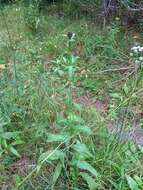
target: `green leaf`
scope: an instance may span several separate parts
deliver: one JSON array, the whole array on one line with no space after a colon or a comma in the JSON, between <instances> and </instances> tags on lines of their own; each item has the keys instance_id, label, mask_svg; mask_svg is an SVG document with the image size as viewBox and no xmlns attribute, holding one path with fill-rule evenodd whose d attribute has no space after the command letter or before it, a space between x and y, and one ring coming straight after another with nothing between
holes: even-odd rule
<instances>
[{"instance_id":1,"label":"green leaf","mask_svg":"<svg viewBox=\"0 0 143 190\"><path fill-rule=\"evenodd\" d=\"M97 172L88 162L84 161L78 161L77 163L77 167L80 169L85 170L89 172L96 177L98 176L98 173Z\"/></svg>"},{"instance_id":2,"label":"green leaf","mask_svg":"<svg viewBox=\"0 0 143 190\"><path fill-rule=\"evenodd\" d=\"M142 178L136 175L135 174L134 178L140 187L141 186L143 185L143 181Z\"/></svg>"},{"instance_id":3,"label":"green leaf","mask_svg":"<svg viewBox=\"0 0 143 190\"><path fill-rule=\"evenodd\" d=\"M75 68L72 66L68 66L68 75L70 80L72 80L74 76Z\"/></svg>"},{"instance_id":4,"label":"green leaf","mask_svg":"<svg viewBox=\"0 0 143 190\"><path fill-rule=\"evenodd\" d=\"M141 152L142 154L143 152L143 146L139 145L138 146L138 147Z\"/></svg>"},{"instance_id":5,"label":"green leaf","mask_svg":"<svg viewBox=\"0 0 143 190\"><path fill-rule=\"evenodd\" d=\"M5 64L5 60L1 59L0 60L0 64L3 64L1 65Z\"/></svg>"},{"instance_id":6,"label":"green leaf","mask_svg":"<svg viewBox=\"0 0 143 190\"><path fill-rule=\"evenodd\" d=\"M111 97L114 98L118 99L123 100L123 96L122 98L121 94L115 93L113 93L112 92Z\"/></svg>"},{"instance_id":7,"label":"green leaf","mask_svg":"<svg viewBox=\"0 0 143 190\"><path fill-rule=\"evenodd\" d=\"M85 173L80 173L80 174L82 177L86 182L88 184L89 190L96 190L100 187L99 186L95 181L89 174Z\"/></svg>"},{"instance_id":8,"label":"green leaf","mask_svg":"<svg viewBox=\"0 0 143 190\"><path fill-rule=\"evenodd\" d=\"M68 117L68 121L70 121L72 123L78 122L79 123L83 123L84 122L82 118L77 116L78 115L72 114L71 113Z\"/></svg>"},{"instance_id":9,"label":"green leaf","mask_svg":"<svg viewBox=\"0 0 143 190\"><path fill-rule=\"evenodd\" d=\"M67 133L62 133L64 134L50 134L49 133L47 142L59 142L57 141L61 142L65 141L71 138L70 137Z\"/></svg>"},{"instance_id":10,"label":"green leaf","mask_svg":"<svg viewBox=\"0 0 143 190\"><path fill-rule=\"evenodd\" d=\"M79 59L79 57L77 56L72 56L71 59L71 63L74 64L76 63L77 59Z\"/></svg>"},{"instance_id":11,"label":"green leaf","mask_svg":"<svg viewBox=\"0 0 143 190\"><path fill-rule=\"evenodd\" d=\"M36 174L38 174L42 166L42 164L37 164L36 167Z\"/></svg>"},{"instance_id":12,"label":"green leaf","mask_svg":"<svg viewBox=\"0 0 143 190\"><path fill-rule=\"evenodd\" d=\"M18 186L22 180L20 176L18 175L16 175L15 178L16 186Z\"/></svg>"},{"instance_id":13,"label":"green leaf","mask_svg":"<svg viewBox=\"0 0 143 190\"><path fill-rule=\"evenodd\" d=\"M62 164L59 162L56 167L53 175L53 181L52 188L54 188L54 186L56 183L61 173L62 169Z\"/></svg>"},{"instance_id":14,"label":"green leaf","mask_svg":"<svg viewBox=\"0 0 143 190\"><path fill-rule=\"evenodd\" d=\"M64 72L63 71L59 69L58 71L57 69L59 76L63 76L64 74Z\"/></svg>"},{"instance_id":15,"label":"green leaf","mask_svg":"<svg viewBox=\"0 0 143 190\"><path fill-rule=\"evenodd\" d=\"M0 138L8 139L15 138L16 138L19 133L20 132L4 132L0 133Z\"/></svg>"},{"instance_id":16,"label":"green leaf","mask_svg":"<svg viewBox=\"0 0 143 190\"><path fill-rule=\"evenodd\" d=\"M83 125L76 125L73 127L71 127L72 133L76 135L77 134L82 133L86 135L91 135L92 134L92 130L88 127Z\"/></svg>"},{"instance_id":17,"label":"green leaf","mask_svg":"<svg viewBox=\"0 0 143 190\"><path fill-rule=\"evenodd\" d=\"M123 87L123 89L126 95L128 95L129 91L128 86L127 88L126 82Z\"/></svg>"},{"instance_id":18,"label":"green leaf","mask_svg":"<svg viewBox=\"0 0 143 190\"><path fill-rule=\"evenodd\" d=\"M77 103L73 103L75 108L77 111L81 111L82 109L81 105Z\"/></svg>"},{"instance_id":19,"label":"green leaf","mask_svg":"<svg viewBox=\"0 0 143 190\"><path fill-rule=\"evenodd\" d=\"M137 183L136 182L133 178L128 175L126 175L126 177L130 190L140 190Z\"/></svg>"},{"instance_id":20,"label":"green leaf","mask_svg":"<svg viewBox=\"0 0 143 190\"><path fill-rule=\"evenodd\" d=\"M20 140L16 140L10 144L13 146L23 144L24 144L24 141Z\"/></svg>"},{"instance_id":21,"label":"green leaf","mask_svg":"<svg viewBox=\"0 0 143 190\"><path fill-rule=\"evenodd\" d=\"M47 161L62 160L63 162L65 155L65 153L59 150L51 150L49 151L48 151L44 153L41 154L39 158L38 163L36 167L36 171L37 173L40 171L40 167L41 168L43 163Z\"/></svg>"},{"instance_id":22,"label":"green leaf","mask_svg":"<svg viewBox=\"0 0 143 190\"><path fill-rule=\"evenodd\" d=\"M1 128L8 124L8 122L4 122L0 120L0 128Z\"/></svg>"},{"instance_id":23,"label":"green leaf","mask_svg":"<svg viewBox=\"0 0 143 190\"><path fill-rule=\"evenodd\" d=\"M40 158L39 156L39 162L38 160L39 163L49 160L53 161L56 160L63 159L65 155L65 153L59 150L54 151L56 150L50 150L46 152L41 154Z\"/></svg>"},{"instance_id":24,"label":"green leaf","mask_svg":"<svg viewBox=\"0 0 143 190\"><path fill-rule=\"evenodd\" d=\"M93 157L93 156L90 152L88 148L85 144L83 144L78 141L74 146L73 144L73 149L81 155L82 155L87 158L89 157Z\"/></svg>"},{"instance_id":25,"label":"green leaf","mask_svg":"<svg viewBox=\"0 0 143 190\"><path fill-rule=\"evenodd\" d=\"M107 179L115 188L116 189L118 190L119 188L119 184L114 182L113 180L109 179Z\"/></svg>"},{"instance_id":26,"label":"green leaf","mask_svg":"<svg viewBox=\"0 0 143 190\"><path fill-rule=\"evenodd\" d=\"M16 156L20 158L21 156L20 155L14 147L10 146L9 151L10 149L10 152L14 154Z\"/></svg>"}]
</instances>

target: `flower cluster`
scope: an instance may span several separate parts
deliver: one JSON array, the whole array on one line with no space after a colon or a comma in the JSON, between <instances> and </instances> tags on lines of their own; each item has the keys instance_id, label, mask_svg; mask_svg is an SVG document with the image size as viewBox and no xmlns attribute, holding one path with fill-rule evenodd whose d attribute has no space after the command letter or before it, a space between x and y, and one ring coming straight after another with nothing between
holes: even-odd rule
<instances>
[{"instance_id":1,"label":"flower cluster","mask_svg":"<svg viewBox=\"0 0 143 190\"><path fill-rule=\"evenodd\" d=\"M136 64L140 64L143 65L143 47L138 45L137 45L133 47L132 46L130 56L132 57Z\"/></svg>"}]
</instances>

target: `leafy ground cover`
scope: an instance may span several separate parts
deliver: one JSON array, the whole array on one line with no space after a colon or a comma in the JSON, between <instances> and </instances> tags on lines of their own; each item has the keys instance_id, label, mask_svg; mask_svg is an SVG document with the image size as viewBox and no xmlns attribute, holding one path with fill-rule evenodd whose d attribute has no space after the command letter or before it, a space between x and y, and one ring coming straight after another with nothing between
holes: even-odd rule
<instances>
[{"instance_id":1,"label":"leafy ground cover","mask_svg":"<svg viewBox=\"0 0 143 190\"><path fill-rule=\"evenodd\" d=\"M51 14L39 13L35 7L26 7L20 4L6 6L6 7L0 10L0 114L0 189L25 189L30 190L34 189L41 190L45 189L98 190L110 189L125 190L134 190L143 189L143 144L142 127L143 103L142 96L143 92L142 73L142 62L136 62L141 55L134 56L130 49L137 43L142 44L142 33L136 33L133 29L129 31L120 25L120 20L116 19L114 23L102 29L98 27L93 23L85 18L79 19L72 19L52 12Z\"/></svg>"}]
</instances>

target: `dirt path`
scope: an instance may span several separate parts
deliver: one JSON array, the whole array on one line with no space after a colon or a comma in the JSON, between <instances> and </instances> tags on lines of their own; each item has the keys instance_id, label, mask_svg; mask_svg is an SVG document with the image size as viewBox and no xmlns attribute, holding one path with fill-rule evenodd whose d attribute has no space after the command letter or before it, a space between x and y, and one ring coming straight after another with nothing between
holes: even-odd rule
<instances>
[{"instance_id":1,"label":"dirt path","mask_svg":"<svg viewBox=\"0 0 143 190\"><path fill-rule=\"evenodd\" d=\"M112 122L108 124L107 125L108 130L112 133L116 135L117 134L121 140L121 141L125 142L130 141L130 140L134 142L138 145L139 145L143 146L143 130L140 125L138 121L138 123L131 121L131 125L133 125L129 128L125 128L125 127L121 129L121 128L118 121L114 122ZM109 100L107 98L105 101L101 101L96 99L96 100L92 98L89 94L81 96L77 96L75 92L73 95L73 97L74 101L84 107L92 107L96 108L97 112L99 112L101 114L107 113L108 111L109 104Z\"/></svg>"}]
</instances>

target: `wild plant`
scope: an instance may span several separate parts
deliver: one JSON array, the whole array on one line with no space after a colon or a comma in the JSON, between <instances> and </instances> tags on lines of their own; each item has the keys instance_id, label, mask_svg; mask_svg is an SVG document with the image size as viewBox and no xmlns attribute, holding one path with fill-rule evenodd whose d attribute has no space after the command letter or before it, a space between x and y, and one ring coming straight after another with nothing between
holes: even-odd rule
<instances>
[{"instance_id":1,"label":"wild plant","mask_svg":"<svg viewBox=\"0 0 143 190\"><path fill-rule=\"evenodd\" d=\"M143 47L139 45L136 45L132 47L131 50L130 57L131 55L131 57L134 61L137 66L142 67L143 63Z\"/></svg>"},{"instance_id":2,"label":"wild plant","mask_svg":"<svg viewBox=\"0 0 143 190\"><path fill-rule=\"evenodd\" d=\"M57 145L60 142L58 149L49 150L41 154L39 158L37 168L38 170L42 167L43 161L51 165L56 165L53 175L53 180L52 187L53 189L59 177L59 176L64 178L66 184L72 188L78 187L78 179L80 176L91 186L97 186L94 180L98 175L97 171L92 166L88 161L88 159L93 157L93 156L89 148L86 144L82 142L82 137L88 138L92 133L91 129L87 126L85 122L81 117L77 115L77 111L74 107L74 103L71 94L76 81L76 65L77 57L73 55L72 51L74 40L75 42L75 37L73 33L68 33L67 37L68 37L66 53L63 56L56 60L56 65L58 65L58 69L55 70L61 77L61 73L66 75L68 84L68 86L66 82L65 86L67 90L70 101L69 102L69 106L66 112L67 116L63 118L59 117L56 123L58 132L54 134L48 134L47 142ZM49 158L49 156L53 151L53 153ZM90 185L89 181L92 182Z\"/></svg>"},{"instance_id":3,"label":"wild plant","mask_svg":"<svg viewBox=\"0 0 143 190\"><path fill-rule=\"evenodd\" d=\"M40 20L39 6L40 2L39 0L34 0L29 2L28 2L24 9L23 10L25 23L29 29L33 32L36 32L39 26Z\"/></svg>"}]
</instances>

